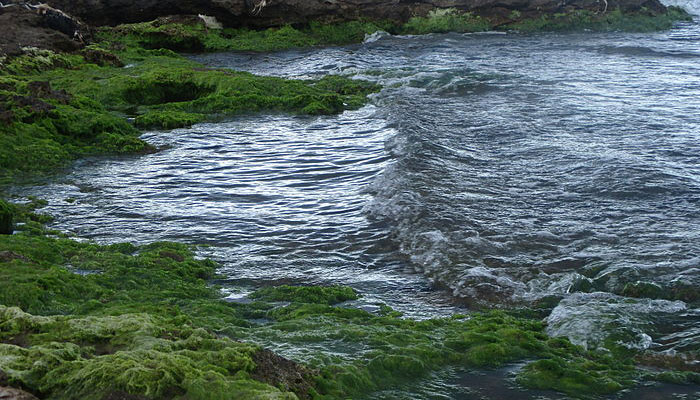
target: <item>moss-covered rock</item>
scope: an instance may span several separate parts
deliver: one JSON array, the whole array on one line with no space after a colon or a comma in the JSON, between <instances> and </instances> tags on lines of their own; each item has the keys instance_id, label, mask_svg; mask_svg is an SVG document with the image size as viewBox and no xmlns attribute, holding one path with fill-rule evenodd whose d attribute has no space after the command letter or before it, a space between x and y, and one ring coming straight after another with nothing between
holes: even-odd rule
<instances>
[{"instance_id":1,"label":"moss-covered rock","mask_svg":"<svg viewBox=\"0 0 700 400\"><path fill-rule=\"evenodd\" d=\"M366 103L368 94L379 90L379 86L342 77L328 77L314 81L290 80L227 70L208 69L164 49L152 50L142 49L135 41L127 42L127 47L123 43L103 42L88 47L79 55L65 55L42 51L0 62L0 178L0 182L9 181L21 175L52 172L79 157L100 154L136 153L151 151L151 146L139 139L139 131L125 120L124 116L133 116L137 128L171 129L188 126L204 120L265 111L280 111L304 114L331 114L357 108ZM130 63L129 68L120 68L122 61Z\"/></svg>"},{"instance_id":2,"label":"moss-covered rock","mask_svg":"<svg viewBox=\"0 0 700 400\"><path fill-rule=\"evenodd\" d=\"M460 12L454 9L434 10L424 17L414 17L408 20L404 25L399 28L400 32L406 34L417 34L440 33L453 32L466 33L488 31L493 29L491 23L486 19L471 13Z\"/></svg>"},{"instance_id":3,"label":"moss-covered rock","mask_svg":"<svg viewBox=\"0 0 700 400\"><path fill-rule=\"evenodd\" d=\"M609 393L631 386L642 379L693 382L694 374L660 375L638 370L629 357L616 358L605 351L589 351L564 339L547 337L542 321L498 311L420 321L405 319L385 306L376 314L341 303L356 299L359 294L347 287L282 286L260 289L251 296L256 303L232 303L224 301L220 292L208 282L216 276L216 265L210 261L197 259L186 245L160 242L145 246L122 244L104 246L44 235L32 229L0 238L0 253L12 255L0 258L0 369L7 373L12 383L52 399L103 398L111 393L125 393L146 398L176 397L197 399L226 398L234 394L239 398L352 398L419 379L445 367L489 368L520 360L539 360L524 367L517 380L525 386L558 390L573 396ZM292 354L308 368L262 350L260 346ZM23 220L31 214L21 213Z\"/></svg>"}]
</instances>

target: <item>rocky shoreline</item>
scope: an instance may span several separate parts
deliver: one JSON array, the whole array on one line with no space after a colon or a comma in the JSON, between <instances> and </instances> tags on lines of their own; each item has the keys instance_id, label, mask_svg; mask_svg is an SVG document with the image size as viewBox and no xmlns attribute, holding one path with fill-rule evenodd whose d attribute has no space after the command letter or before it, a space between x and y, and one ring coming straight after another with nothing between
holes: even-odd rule
<instances>
[{"instance_id":1,"label":"rocky shoreline","mask_svg":"<svg viewBox=\"0 0 700 400\"><path fill-rule=\"evenodd\" d=\"M15 399L320 399L353 398L419 379L446 367L493 368L517 361L528 363L518 373L516 381L524 387L559 391L574 397L603 396L647 381L700 384L700 373L681 361L659 363L656 358L611 344L607 349L586 350L564 339L547 337L539 317L549 309L491 311L420 321L406 319L384 304L373 313L352 306L360 294L347 287L280 286L257 289L244 303L226 302L215 284L217 264L196 258L192 248L176 243L98 245L76 240L46 227L51 218L36 212L43 205L39 199L0 200L0 397ZM90 155L143 153L157 150L139 138L141 128L172 129L200 122L259 112L282 112L311 115L332 114L361 107L380 87L348 77L330 76L316 80L289 80L207 68L183 57L175 52L256 51L353 43L379 31L401 34L503 30L662 30L689 16L678 9L668 9L655 0L496 1L488 0L363 1L231 0L174 1L56 0L41 8L21 1L1 2L0 24L11 28L0 40L0 185L59 172L73 160ZM259 343L280 342L304 348L331 341L356 350L351 358L320 354L301 364L264 349Z\"/></svg>"}]
</instances>

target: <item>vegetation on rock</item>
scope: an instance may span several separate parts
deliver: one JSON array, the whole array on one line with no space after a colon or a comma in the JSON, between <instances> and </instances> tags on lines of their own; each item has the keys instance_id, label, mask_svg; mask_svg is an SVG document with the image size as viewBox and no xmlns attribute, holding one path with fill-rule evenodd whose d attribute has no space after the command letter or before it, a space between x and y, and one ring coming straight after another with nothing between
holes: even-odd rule
<instances>
[{"instance_id":1,"label":"vegetation on rock","mask_svg":"<svg viewBox=\"0 0 700 400\"><path fill-rule=\"evenodd\" d=\"M681 8L669 6L666 12L658 15L645 10L635 13L623 13L620 9L610 10L605 13L596 13L585 10L579 10L568 13L546 14L533 18L527 18L505 25L505 28L526 32L557 31L581 31L585 30L598 31L614 31L649 32L668 29L672 27L674 22L692 20L691 16Z\"/></svg>"},{"instance_id":2,"label":"vegetation on rock","mask_svg":"<svg viewBox=\"0 0 700 400\"><path fill-rule=\"evenodd\" d=\"M332 75L315 81L292 80L257 76L250 73L209 69L165 49L151 50L131 46L116 51L109 47L119 48L118 44L105 42L90 47L80 54L67 55L38 50L0 63L0 181L7 181L23 174L52 172L78 157L99 154L139 153L152 150L150 146L138 138L140 132L123 117L134 117L134 124L140 128L170 129L187 126L207 119L228 117L245 113L278 111L312 115L337 113L359 107L367 101L367 95L380 89L377 85ZM122 61L130 64L121 68Z\"/></svg>"},{"instance_id":3,"label":"vegetation on rock","mask_svg":"<svg viewBox=\"0 0 700 400\"><path fill-rule=\"evenodd\" d=\"M48 399L101 399L118 392L148 398L223 399L235 392L237 398L316 399L354 398L376 390L408 383L446 367L491 368L515 361L533 360L518 373L518 382L528 387L557 390L576 397L612 393L644 379L689 383L698 381L697 373L683 371L654 373L637 369L630 358L617 358L607 351L588 351L562 338L548 338L541 321L497 311L418 321L403 318L385 305L376 314L343 303L359 296L348 287L283 286L262 288L250 295L251 303L226 302L218 289L209 282L216 277L216 264L196 258L188 246L174 243L157 243L141 246L124 243L104 246L62 237L43 228L42 217L30 211L42 202L12 206L21 231L11 236L0 236L0 367L11 384ZM266 347L297 360L292 363L261 348Z\"/></svg>"}]
</instances>

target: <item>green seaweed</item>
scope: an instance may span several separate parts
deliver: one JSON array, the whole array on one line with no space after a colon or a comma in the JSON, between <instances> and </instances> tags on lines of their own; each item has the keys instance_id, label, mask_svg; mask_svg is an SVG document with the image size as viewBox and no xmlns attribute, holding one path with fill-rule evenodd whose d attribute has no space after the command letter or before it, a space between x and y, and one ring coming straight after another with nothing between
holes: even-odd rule
<instances>
[{"instance_id":1,"label":"green seaweed","mask_svg":"<svg viewBox=\"0 0 700 400\"><path fill-rule=\"evenodd\" d=\"M332 305L344 302L350 300L356 300L358 297L357 293L351 288L344 286L295 286L281 285L283 286L269 287L260 289L249 296L252 298L267 301L288 301L298 303L308 303Z\"/></svg>"},{"instance_id":2,"label":"green seaweed","mask_svg":"<svg viewBox=\"0 0 700 400\"><path fill-rule=\"evenodd\" d=\"M491 30L491 25L486 19L471 13L464 13L460 12L455 9L434 10L424 17L414 17L410 19L401 27L399 31L404 34L419 34L457 32L462 33L479 32Z\"/></svg>"},{"instance_id":3,"label":"green seaweed","mask_svg":"<svg viewBox=\"0 0 700 400\"><path fill-rule=\"evenodd\" d=\"M514 10L508 17L515 22L496 26L489 18L472 13L451 9L434 10L423 16L415 16L404 22L366 19L343 22L326 23L315 21L299 26L286 25L260 30L241 28L208 29L198 18L188 20L165 18L143 23L122 25L115 28L103 28L97 36L106 42L122 44L130 48L165 49L182 52L249 51L264 52L315 46L341 45L362 42L367 36L382 30L397 35L456 32L467 33L494 30L517 30L525 32L546 31L580 31L585 30L608 31L618 30L627 31L650 31L670 29L674 22L689 20L691 16L678 7L669 7L665 12L657 13L644 9L634 12L623 12L617 9L603 13L586 10L576 10L554 14L524 15Z\"/></svg>"},{"instance_id":4,"label":"green seaweed","mask_svg":"<svg viewBox=\"0 0 700 400\"><path fill-rule=\"evenodd\" d=\"M163 242L140 246L125 243L106 246L49 236L31 229L23 221L19 234L0 237L0 346L0 367L14 384L46 397L58 399L99 398L116 391L154 398L226 398L225 393L240 393L240 398L293 398L293 394L321 399L350 398L414 381L446 367L492 368L516 361L537 360L526 365L518 375L518 382L525 386L558 390L575 397L611 393L646 379L692 383L696 375L682 373L662 375L639 371L629 357L619 357L607 352L586 350L562 338L547 337L542 321L495 311L419 321L403 318L384 304L377 313L341 304L358 296L354 290L340 286L280 286L259 289L250 296L254 303L228 303L211 280L216 278L216 266L212 261L197 259L187 245ZM294 366L307 382L309 392L261 378L256 360L262 347L270 347L312 367ZM38 219L30 210L41 203L15 207L20 220ZM204 382L211 386L212 394L200 391Z\"/></svg>"},{"instance_id":5,"label":"green seaweed","mask_svg":"<svg viewBox=\"0 0 700 400\"><path fill-rule=\"evenodd\" d=\"M150 128L173 129L184 127L188 127L205 119L205 115L176 111L151 111L144 114L137 116L135 120L135 125L140 128Z\"/></svg>"},{"instance_id":6,"label":"green seaweed","mask_svg":"<svg viewBox=\"0 0 700 400\"><path fill-rule=\"evenodd\" d=\"M45 51L39 54L19 57L0 64L0 182L11 181L22 175L33 175L53 172L75 159L90 155L152 152L152 147L138 138L140 132L125 120L124 116L133 116L136 127L170 129L187 126L205 120L258 112L285 112L314 115L339 113L347 109L356 109L366 103L368 95L379 90L379 86L342 77L328 77L318 80L295 80L256 76L250 73L209 69L166 50L147 50L137 47L126 48L110 56L105 53L110 44L93 45L89 55L60 55ZM121 59L131 63L128 68L120 68L110 63L94 64L94 53L99 50L101 59Z\"/></svg>"},{"instance_id":7,"label":"green seaweed","mask_svg":"<svg viewBox=\"0 0 700 400\"><path fill-rule=\"evenodd\" d=\"M397 24L385 21L369 21L361 20L330 24L313 22L302 28L297 28L289 25L261 30L227 28L223 29L208 29L199 21L171 21L167 18L143 23L122 25L115 28L103 28L98 35L102 40L127 44L132 47L142 47L146 49L166 49L182 52L247 51L274 51L292 48L355 43L361 42L367 34L371 34L380 30L397 30Z\"/></svg>"},{"instance_id":8,"label":"green seaweed","mask_svg":"<svg viewBox=\"0 0 700 400\"><path fill-rule=\"evenodd\" d=\"M4 370L13 384L22 386L53 399L101 399L110 393L119 392L142 395L148 398L170 398L176 396L191 399L228 399L233 392L239 398L264 398L297 399L294 394L282 391L265 383L254 380L251 375L256 369L254 355L262 350L257 346L218 337L201 329L193 329L177 318L160 318L145 314L125 314L115 317L38 317L23 312L19 309L0 306L0 331L5 332L21 332L25 335L21 344L0 344L0 369Z\"/></svg>"},{"instance_id":9,"label":"green seaweed","mask_svg":"<svg viewBox=\"0 0 700 400\"><path fill-rule=\"evenodd\" d=\"M681 8L671 6L663 13L657 14L644 9L637 12L625 13L618 9L610 10L605 13L597 13L586 10L577 10L565 13L549 14L544 14L534 18L526 18L504 26L503 28L526 32L561 31L582 31L586 30L597 31L617 31L640 32L649 32L670 29L675 22L692 20L691 16Z\"/></svg>"}]
</instances>

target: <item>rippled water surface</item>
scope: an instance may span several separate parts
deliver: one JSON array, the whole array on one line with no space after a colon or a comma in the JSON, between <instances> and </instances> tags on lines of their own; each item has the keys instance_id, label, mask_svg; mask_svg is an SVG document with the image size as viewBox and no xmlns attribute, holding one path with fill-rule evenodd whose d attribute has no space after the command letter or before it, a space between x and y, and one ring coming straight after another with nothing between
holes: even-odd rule
<instances>
[{"instance_id":1,"label":"rippled water surface","mask_svg":"<svg viewBox=\"0 0 700 400\"><path fill-rule=\"evenodd\" d=\"M421 37L374 36L361 45L265 54L213 54L196 58L207 65L289 77L313 78L326 73L352 74L385 85L365 108L330 117L254 116L167 132L148 132L144 139L166 150L142 157L90 160L77 163L68 176L41 187L16 189L48 199L58 227L102 242L173 240L209 245L202 253L221 261L231 298L241 297L258 285L283 282L343 283L363 291L366 308L381 300L416 318L447 314L460 307L530 305L548 301L556 306L548 318L549 334L568 336L577 343L593 347L613 333L627 346L683 354L693 363L700 349L700 25L691 22L662 33L429 35ZM463 388L488 380L457 374L423 390L429 398L481 398ZM653 298L630 298L637 284L655 285ZM504 388L502 399L515 396Z\"/></svg>"}]
</instances>

